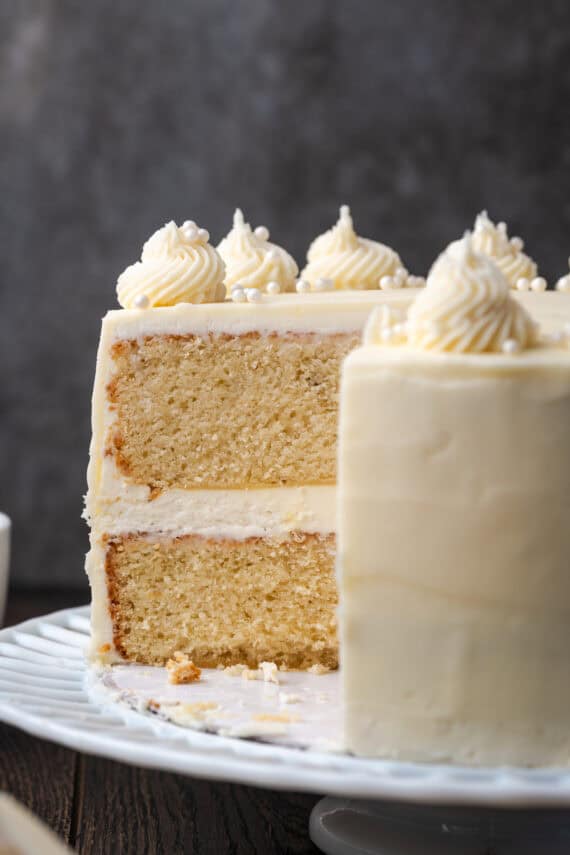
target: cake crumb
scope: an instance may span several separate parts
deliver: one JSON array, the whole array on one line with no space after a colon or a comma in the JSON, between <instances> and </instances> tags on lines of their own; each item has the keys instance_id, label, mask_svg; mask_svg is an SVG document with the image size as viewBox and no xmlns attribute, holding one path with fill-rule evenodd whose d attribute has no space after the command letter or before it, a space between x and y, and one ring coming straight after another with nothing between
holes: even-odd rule
<instances>
[{"instance_id":1,"label":"cake crumb","mask_svg":"<svg viewBox=\"0 0 570 855\"><path fill-rule=\"evenodd\" d=\"M174 653L174 658L167 661L166 668L168 672L168 679L171 684L186 684L198 681L201 675L201 669L194 664L187 655L179 651Z\"/></svg>"},{"instance_id":2,"label":"cake crumb","mask_svg":"<svg viewBox=\"0 0 570 855\"><path fill-rule=\"evenodd\" d=\"M307 672L318 675L322 675L330 672L330 669L320 663L316 663L309 668Z\"/></svg>"},{"instance_id":3,"label":"cake crumb","mask_svg":"<svg viewBox=\"0 0 570 855\"><path fill-rule=\"evenodd\" d=\"M278 670L277 665L273 662L261 662L259 668L262 673L264 682L279 684Z\"/></svg>"},{"instance_id":4,"label":"cake crumb","mask_svg":"<svg viewBox=\"0 0 570 855\"><path fill-rule=\"evenodd\" d=\"M248 670L246 665L242 664L236 664L230 666L222 667L224 673L230 676L243 676L244 672Z\"/></svg>"},{"instance_id":5,"label":"cake crumb","mask_svg":"<svg viewBox=\"0 0 570 855\"><path fill-rule=\"evenodd\" d=\"M253 715L252 720L260 722L267 722L290 723L300 721L299 716L294 715L287 713L261 713Z\"/></svg>"},{"instance_id":6,"label":"cake crumb","mask_svg":"<svg viewBox=\"0 0 570 855\"><path fill-rule=\"evenodd\" d=\"M302 699L301 695L292 693L279 692L279 702L284 705L300 703Z\"/></svg>"},{"instance_id":7,"label":"cake crumb","mask_svg":"<svg viewBox=\"0 0 570 855\"><path fill-rule=\"evenodd\" d=\"M261 679L261 671L258 669L254 669L244 668L241 672L242 679L247 680L257 680ZM240 667L238 666L232 666L235 667Z\"/></svg>"},{"instance_id":8,"label":"cake crumb","mask_svg":"<svg viewBox=\"0 0 570 855\"><path fill-rule=\"evenodd\" d=\"M111 644L109 643L103 643L98 649L98 653L101 654L105 654L111 651Z\"/></svg>"},{"instance_id":9,"label":"cake crumb","mask_svg":"<svg viewBox=\"0 0 570 855\"><path fill-rule=\"evenodd\" d=\"M242 678L246 680L262 680L266 683L270 683L279 684L278 669L276 664L272 662L262 662L257 669L249 669L245 667L242 668L241 673ZM234 668L239 668L243 666L231 666ZM236 671L235 673L240 673Z\"/></svg>"},{"instance_id":10,"label":"cake crumb","mask_svg":"<svg viewBox=\"0 0 570 855\"><path fill-rule=\"evenodd\" d=\"M212 710L219 710L219 704L213 701L201 701L203 702L198 702L181 705L181 709L186 713L190 715L194 715Z\"/></svg>"}]
</instances>

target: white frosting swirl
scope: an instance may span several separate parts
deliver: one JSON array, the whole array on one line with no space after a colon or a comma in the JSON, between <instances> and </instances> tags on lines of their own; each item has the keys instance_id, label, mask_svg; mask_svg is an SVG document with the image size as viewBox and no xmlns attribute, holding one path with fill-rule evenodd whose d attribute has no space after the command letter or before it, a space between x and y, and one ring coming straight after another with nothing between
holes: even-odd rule
<instances>
[{"instance_id":1,"label":"white frosting swirl","mask_svg":"<svg viewBox=\"0 0 570 855\"><path fill-rule=\"evenodd\" d=\"M385 276L392 276L400 269L404 270L402 262L397 253L383 244L357 236L354 229L349 207L345 205L340 208L339 221L329 230L315 239L309 248L307 255L307 265L301 274L302 280L309 282L313 285L319 279L332 280L335 289L356 289L361 290L378 288L380 279Z\"/></svg>"},{"instance_id":2,"label":"white frosting swirl","mask_svg":"<svg viewBox=\"0 0 570 855\"><path fill-rule=\"evenodd\" d=\"M495 263L486 256L473 250L470 236L466 235L465 239L453 243L435 262L429 274L426 287L409 309L407 331L409 345L429 351L467 353L499 352L512 347L523 349L533 344L536 338L536 325L521 305L511 298L508 282Z\"/></svg>"},{"instance_id":3,"label":"white frosting swirl","mask_svg":"<svg viewBox=\"0 0 570 855\"><path fill-rule=\"evenodd\" d=\"M268 241L268 230L261 226L254 232L249 224L245 222L241 209L236 209L233 222L233 227L226 237L218 245L217 249L226 266L225 284L228 292L235 286L265 290L269 283L278 283L280 292L294 291L298 268L292 256L281 247Z\"/></svg>"},{"instance_id":4,"label":"white frosting swirl","mask_svg":"<svg viewBox=\"0 0 570 855\"><path fill-rule=\"evenodd\" d=\"M511 288L515 288L520 278L531 280L537 276L537 265L531 258L522 251L523 243L519 238L509 239L506 224L501 222L496 225L489 218L485 210L477 216L472 237L472 247L474 251L482 253L492 259L507 279Z\"/></svg>"},{"instance_id":5,"label":"white frosting swirl","mask_svg":"<svg viewBox=\"0 0 570 855\"><path fill-rule=\"evenodd\" d=\"M180 228L172 220L151 236L143 246L141 260L128 267L120 276L117 283L117 298L123 308L135 308L143 304L150 307L174 305L180 303L205 303L223 301L225 297L225 289L223 283L225 268L222 260L213 246L208 243L209 236L206 231L197 227L195 223L188 221Z\"/></svg>"}]
</instances>

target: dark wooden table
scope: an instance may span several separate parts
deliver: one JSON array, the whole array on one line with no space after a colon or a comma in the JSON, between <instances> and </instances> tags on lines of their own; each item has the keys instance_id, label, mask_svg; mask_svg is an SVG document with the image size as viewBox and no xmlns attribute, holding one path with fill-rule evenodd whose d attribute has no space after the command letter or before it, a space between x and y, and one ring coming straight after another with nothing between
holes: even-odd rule
<instances>
[{"instance_id":1,"label":"dark wooden table","mask_svg":"<svg viewBox=\"0 0 570 855\"><path fill-rule=\"evenodd\" d=\"M318 797L313 795L278 792L224 783L208 782L173 774L145 770L108 760L88 756L30 736L14 728L0 724L0 789L10 792L43 819L78 852L86 854L131 855L188 853L222 855L258 855L318 853L308 838L309 814ZM82 602L75 593L41 594L12 595L9 599L6 625Z\"/></svg>"}]
</instances>

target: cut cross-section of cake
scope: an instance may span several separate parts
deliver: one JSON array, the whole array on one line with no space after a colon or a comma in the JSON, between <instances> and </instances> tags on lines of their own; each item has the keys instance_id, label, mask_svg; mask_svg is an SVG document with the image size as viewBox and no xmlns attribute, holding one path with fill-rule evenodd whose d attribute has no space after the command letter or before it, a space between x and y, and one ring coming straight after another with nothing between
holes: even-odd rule
<instances>
[{"instance_id":1,"label":"cut cross-section of cake","mask_svg":"<svg viewBox=\"0 0 570 855\"><path fill-rule=\"evenodd\" d=\"M337 666L335 551L335 501L338 388L341 361L358 343L367 315L379 301L403 309L411 299L407 291L274 293L255 274L255 262L274 281L291 273L292 260L267 242L267 230L252 232L237 213L233 238L224 244L225 264L248 273L247 282L226 277L222 260L195 223L168 224L146 243L141 260L119 277L118 292L125 309L109 312L103 321L93 401L93 435L88 480L87 515L91 525L91 548L87 564L93 592L92 655L107 661L116 659L159 664L181 651L200 667L269 661L288 668ZM233 286L234 300L218 301L223 275Z\"/></svg>"},{"instance_id":2,"label":"cut cross-section of cake","mask_svg":"<svg viewBox=\"0 0 570 855\"><path fill-rule=\"evenodd\" d=\"M342 211L338 235L317 245L311 256L323 277L302 280L290 294L290 278L296 267L290 256L270 241L267 228L250 229L238 211L230 238L220 245L224 258L210 245L208 233L189 220L181 228L170 222L146 242L141 260L122 273L117 288L122 309L109 312L103 321L93 398L91 454L86 512L91 528L91 547L87 562L92 589L92 657L107 661L121 660L162 664L179 651L200 667L269 661L291 668L337 666L335 550L336 513L335 504L338 389L341 361L359 342L366 319L375 306L386 305L396 317L419 291L402 286L399 257L386 247L356 238L347 209ZM536 311L555 319L563 294L515 294L517 298L534 301ZM233 298L223 302L225 280ZM365 285L365 290L349 290L348 284ZM352 276L350 264L358 266L359 276ZM393 287L384 280L389 270Z\"/></svg>"}]
</instances>

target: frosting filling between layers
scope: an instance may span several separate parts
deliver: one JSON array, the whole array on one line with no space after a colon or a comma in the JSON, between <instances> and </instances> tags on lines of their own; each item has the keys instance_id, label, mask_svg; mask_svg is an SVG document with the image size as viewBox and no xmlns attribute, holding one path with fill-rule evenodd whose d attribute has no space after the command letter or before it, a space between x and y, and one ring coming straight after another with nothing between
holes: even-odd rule
<instances>
[{"instance_id":1,"label":"frosting filling between layers","mask_svg":"<svg viewBox=\"0 0 570 855\"><path fill-rule=\"evenodd\" d=\"M98 531L113 535L128 532L161 532L173 536L189 534L236 539L285 533L292 530L326 534L335 531L335 486L303 486L260 489L212 490L168 489L150 501L150 488L140 485L130 484L116 475L114 466L108 459L103 462L98 494L87 503L87 514Z\"/></svg>"}]
</instances>

